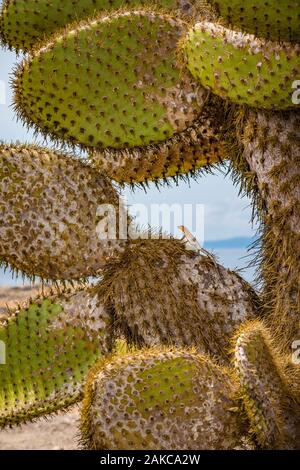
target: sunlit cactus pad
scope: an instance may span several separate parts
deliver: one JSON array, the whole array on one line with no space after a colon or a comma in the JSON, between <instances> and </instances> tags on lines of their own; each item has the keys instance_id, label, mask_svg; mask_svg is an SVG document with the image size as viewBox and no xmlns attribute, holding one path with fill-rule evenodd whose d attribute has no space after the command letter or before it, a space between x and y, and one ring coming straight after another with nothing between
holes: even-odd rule
<instances>
[{"instance_id":1,"label":"sunlit cactus pad","mask_svg":"<svg viewBox=\"0 0 300 470\"><path fill-rule=\"evenodd\" d=\"M300 75L300 46L296 44L271 42L263 39L258 39L251 35L228 29L221 25L204 21L196 24L190 31L182 45L187 65L193 76L199 80L200 84L210 89L216 94L232 102L260 108L273 109L284 109L298 106L292 100L294 90L293 85Z\"/></svg>"},{"instance_id":2,"label":"sunlit cactus pad","mask_svg":"<svg viewBox=\"0 0 300 470\"><path fill-rule=\"evenodd\" d=\"M228 370L221 368L207 358L188 351L171 351L151 350L117 358L94 371L90 376L86 390L81 422L82 440L88 449L144 449L148 450L167 449L245 449L251 447L246 437L247 427L241 418L237 407L235 382Z\"/></svg>"},{"instance_id":3,"label":"sunlit cactus pad","mask_svg":"<svg viewBox=\"0 0 300 470\"><path fill-rule=\"evenodd\" d=\"M186 25L182 22L161 14L149 12L129 12L114 15L82 24L67 31L46 43L43 48L34 52L18 69L15 84L15 104L18 113L29 125L33 124L46 134L58 139L87 148L103 149L107 147L118 148L142 146L163 141L188 128L198 116L203 106L206 94L176 62L177 43L186 29Z\"/></svg>"},{"instance_id":4,"label":"sunlit cactus pad","mask_svg":"<svg viewBox=\"0 0 300 470\"><path fill-rule=\"evenodd\" d=\"M278 41L291 41L300 42L300 0L206 0L215 7L217 11L226 22L231 26L267 39Z\"/></svg>"},{"instance_id":5,"label":"sunlit cactus pad","mask_svg":"<svg viewBox=\"0 0 300 470\"><path fill-rule=\"evenodd\" d=\"M29 302L27 306L16 311L0 329L0 340L5 346L5 355L6 363L0 365L0 427L23 422L68 406L80 398L83 385L89 370L101 356L109 352L112 346L112 327L110 314L99 301L96 292L92 290L83 291L33 300Z\"/></svg>"},{"instance_id":6,"label":"sunlit cactus pad","mask_svg":"<svg viewBox=\"0 0 300 470\"><path fill-rule=\"evenodd\" d=\"M30 50L36 42L41 40L70 23L98 14L125 7L129 9L133 7L139 7L145 5L153 5L171 10L182 15L193 15L197 12L199 8L196 0L85 0L4 0L0 20L0 36L5 44L17 49Z\"/></svg>"},{"instance_id":7,"label":"sunlit cactus pad","mask_svg":"<svg viewBox=\"0 0 300 470\"><path fill-rule=\"evenodd\" d=\"M109 181L80 161L63 154L35 146L0 145L0 260L30 275L36 275L48 279L76 279L95 274L104 264L108 258L121 250L126 241L106 238L98 229L100 218L99 209L106 204L110 204L115 210L117 221L119 212L119 196Z\"/></svg>"},{"instance_id":8,"label":"sunlit cactus pad","mask_svg":"<svg viewBox=\"0 0 300 470\"><path fill-rule=\"evenodd\" d=\"M211 170L214 164L222 162L228 154L224 132L226 124L226 112L220 98L212 97L205 104L197 120L183 132L166 141L156 145L126 149L107 149L90 153L90 160L93 166L100 171L104 171L107 175L117 182L131 184L157 181L167 178L196 173L201 169Z\"/></svg>"}]
</instances>

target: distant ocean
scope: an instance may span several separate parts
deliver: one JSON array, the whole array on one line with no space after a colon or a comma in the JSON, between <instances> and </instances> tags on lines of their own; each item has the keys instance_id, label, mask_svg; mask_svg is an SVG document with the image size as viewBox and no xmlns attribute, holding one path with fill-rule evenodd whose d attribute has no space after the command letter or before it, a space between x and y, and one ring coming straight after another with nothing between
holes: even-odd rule
<instances>
[{"instance_id":1,"label":"distant ocean","mask_svg":"<svg viewBox=\"0 0 300 470\"><path fill-rule=\"evenodd\" d=\"M217 256L219 262L224 266L230 269L242 269L246 268L249 263L251 258L248 253L246 247L242 248L221 248L223 247L216 248L221 245L216 242L208 242L204 247L211 251ZM11 273L0 270L0 286L20 286L24 285L22 278L17 279L13 279ZM241 274L247 281L251 283L254 281L255 273L255 268L249 268L242 271ZM25 281L25 285L29 285L29 281ZM248 244L245 246L249 246L249 242Z\"/></svg>"},{"instance_id":2,"label":"distant ocean","mask_svg":"<svg viewBox=\"0 0 300 470\"><path fill-rule=\"evenodd\" d=\"M227 268L235 270L235 269L242 270L240 273L242 277L250 283L254 283L255 275L255 267L247 267L252 259L253 259L253 255L248 253L246 249L236 248L234 249L220 249L212 250L217 256L220 263Z\"/></svg>"}]
</instances>

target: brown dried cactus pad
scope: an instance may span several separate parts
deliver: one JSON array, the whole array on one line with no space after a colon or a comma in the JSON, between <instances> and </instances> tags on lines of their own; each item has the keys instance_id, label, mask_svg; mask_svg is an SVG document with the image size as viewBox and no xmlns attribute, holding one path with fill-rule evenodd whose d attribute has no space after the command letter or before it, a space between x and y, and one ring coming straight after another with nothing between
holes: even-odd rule
<instances>
[{"instance_id":1,"label":"brown dried cactus pad","mask_svg":"<svg viewBox=\"0 0 300 470\"><path fill-rule=\"evenodd\" d=\"M35 275L47 279L77 279L95 274L104 265L108 258L122 251L127 241L117 239L105 239L100 229L101 206L108 204L115 208L117 222L119 213L119 196L109 181L80 161L53 151L31 146L0 145L0 260L29 275Z\"/></svg>"}]
</instances>

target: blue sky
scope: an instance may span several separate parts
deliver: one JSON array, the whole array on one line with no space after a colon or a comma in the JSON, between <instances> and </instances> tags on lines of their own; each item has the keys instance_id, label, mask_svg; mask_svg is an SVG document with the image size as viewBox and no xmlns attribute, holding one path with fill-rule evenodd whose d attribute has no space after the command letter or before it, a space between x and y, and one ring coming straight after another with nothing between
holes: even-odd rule
<instances>
[{"instance_id":1,"label":"blue sky","mask_svg":"<svg viewBox=\"0 0 300 470\"><path fill-rule=\"evenodd\" d=\"M225 177L220 171L215 174L203 176L198 182L191 181L190 184L182 182L177 186L163 188L159 191L153 186L145 193L142 189L138 189L133 193L129 190L125 190L124 194L129 205L136 204L160 204L164 203L171 204L204 204L204 240L221 240L239 237L253 237L256 229L250 225L251 214L250 201L246 198L239 198L238 189L234 187L229 177ZM0 103L3 99L4 92L6 103L0 105L0 139L9 142L18 140L22 142L40 142L33 138L32 133L22 126L22 123L17 121L11 106L12 94L9 85L9 77L13 67L22 57L16 58L15 54L11 52L0 50ZM144 225L145 220L141 218L139 222ZM202 240L202 234L197 233L198 237ZM179 234L175 229L174 234ZM186 225L190 225L188 220ZM193 230L191 226L187 228Z\"/></svg>"}]
</instances>

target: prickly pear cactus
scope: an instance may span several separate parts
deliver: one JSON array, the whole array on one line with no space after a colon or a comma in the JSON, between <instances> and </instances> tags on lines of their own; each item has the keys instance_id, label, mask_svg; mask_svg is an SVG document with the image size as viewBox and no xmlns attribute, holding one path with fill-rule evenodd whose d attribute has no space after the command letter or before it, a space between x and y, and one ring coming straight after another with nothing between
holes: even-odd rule
<instances>
[{"instance_id":1,"label":"prickly pear cactus","mask_svg":"<svg viewBox=\"0 0 300 470\"><path fill-rule=\"evenodd\" d=\"M139 182L186 173L211 163L216 163L225 158L224 143L222 136L221 107L208 103L208 92L198 85L176 58L178 41L188 29L188 23L179 18L166 13L139 10L128 12L119 12L70 26L37 46L18 68L14 85L15 93L15 107L18 115L30 126L57 140L69 143L91 151L95 166L107 168L111 160L109 175L120 182ZM100 87L93 88L92 83L101 83ZM45 88L45 77L53 77L47 83Z\"/></svg>"},{"instance_id":2,"label":"prickly pear cactus","mask_svg":"<svg viewBox=\"0 0 300 470\"><path fill-rule=\"evenodd\" d=\"M6 263L30 276L39 276L45 279L79 279L96 274L108 259L124 249L126 242L121 240L109 240L101 237L101 214L98 207L107 205L115 208L117 222L124 209L119 203L118 193L106 177L98 174L82 162L63 154L35 146L0 145L0 189L1 193L0 208L0 261Z\"/></svg>"},{"instance_id":3,"label":"prickly pear cactus","mask_svg":"<svg viewBox=\"0 0 300 470\"><path fill-rule=\"evenodd\" d=\"M300 403L298 394L294 396L292 384L295 380L294 374L288 373L288 359L280 354L274 345L267 329L258 322L244 326L237 338L234 354L234 364L239 379L244 405L251 427L251 431L261 447L270 449L279 448L298 448L300 443Z\"/></svg>"},{"instance_id":4,"label":"prickly pear cactus","mask_svg":"<svg viewBox=\"0 0 300 470\"><path fill-rule=\"evenodd\" d=\"M63 408L80 399L87 376L81 425L82 443L87 449L295 449L300 447L300 368L290 358L292 343L300 338L299 225L299 112L295 84L300 77L299 2L240 1L188 1L126 2L126 11L120 1L91 1L5 0L0 15L0 37L5 46L29 52L14 73L14 108L23 122L54 141L89 152L86 162L55 150L31 146L0 145L0 261L31 276L37 275L51 282L99 277L95 286L83 285L69 292L56 291L17 310L0 330L0 342L5 345L6 363L0 365L0 426L17 424ZM188 250L181 240L146 240L133 226L110 180L133 185L213 168L214 164L230 157L234 176L252 198L261 222L262 240L260 274L263 281L260 296L235 273L223 268L207 253ZM115 337L122 335L136 352L123 354L114 347ZM121 236L106 235L112 224L119 234L120 217L128 223ZM102 206L113 208L116 217L103 219Z\"/></svg>"},{"instance_id":5,"label":"prickly pear cactus","mask_svg":"<svg viewBox=\"0 0 300 470\"><path fill-rule=\"evenodd\" d=\"M180 241L173 239L168 240L133 240L117 262L108 263L103 272L103 279L99 287L106 301L114 307L116 326L126 338L128 342L148 347L161 345L194 346L199 352L214 355L221 363L228 363L230 340L234 333L243 322L256 317L259 303L256 293L239 275L220 266L212 256L207 256L187 251Z\"/></svg>"},{"instance_id":6,"label":"prickly pear cactus","mask_svg":"<svg viewBox=\"0 0 300 470\"><path fill-rule=\"evenodd\" d=\"M175 56L177 44L184 30L184 25L168 16L149 12L132 12L116 14L83 24L65 31L63 35L58 35L22 64L15 87L15 100L21 116L53 136L62 139L88 147L100 149L107 147L120 148L141 146L163 141L184 130L191 125L200 112L207 94L200 88L199 92L195 84L185 72L175 65ZM41 88L47 75L54 77L41 94ZM95 89L89 84L101 82L101 87Z\"/></svg>"},{"instance_id":7,"label":"prickly pear cactus","mask_svg":"<svg viewBox=\"0 0 300 470\"><path fill-rule=\"evenodd\" d=\"M26 305L11 313L7 323L0 327L0 340L5 346L5 363L0 366L0 427L16 424L42 416L66 407L79 399L89 370L99 358L112 350L113 344L113 320L109 310L102 304L95 289L59 294L54 294L30 300Z\"/></svg>"},{"instance_id":8,"label":"prickly pear cactus","mask_svg":"<svg viewBox=\"0 0 300 470\"><path fill-rule=\"evenodd\" d=\"M300 67L299 63L300 49L300 44L273 42L247 34L229 29L218 23L200 22L195 25L183 43L183 50L188 67L194 77L199 79L202 85L210 89L218 95L234 103L269 109L277 109L281 110L294 107L292 100L293 89L292 84L300 75Z\"/></svg>"},{"instance_id":9,"label":"prickly pear cactus","mask_svg":"<svg viewBox=\"0 0 300 470\"><path fill-rule=\"evenodd\" d=\"M300 16L300 4L299 0L276 0L275 2L271 0L207 0L216 10L221 19L227 23L230 27L254 34L258 37L263 37L275 41L281 41L300 42L299 20Z\"/></svg>"},{"instance_id":10,"label":"prickly pear cactus","mask_svg":"<svg viewBox=\"0 0 300 470\"><path fill-rule=\"evenodd\" d=\"M91 372L86 388L81 421L82 443L88 449L181 449L235 449L276 448L297 449L300 443L300 403L292 392L292 378L270 343L269 335L264 326L258 323L250 323L241 329L236 339L232 368L221 368L209 358L188 350L153 349L121 357L102 363Z\"/></svg>"},{"instance_id":11,"label":"prickly pear cactus","mask_svg":"<svg viewBox=\"0 0 300 470\"><path fill-rule=\"evenodd\" d=\"M0 36L5 44L12 48L26 50L31 50L35 44L71 23L101 14L104 15L120 8L124 8L124 3L127 8L141 7L150 5L154 8L160 7L166 10L171 10L183 17L192 17L201 11L203 2L194 0L125 0L86 0L66 1L62 2L59 0L4 0L2 5L1 22L1 32Z\"/></svg>"},{"instance_id":12,"label":"prickly pear cactus","mask_svg":"<svg viewBox=\"0 0 300 470\"><path fill-rule=\"evenodd\" d=\"M250 442L247 442L247 424L240 418L236 405L236 395L237 387L230 370L223 369L206 357L189 350L169 350L153 349L118 358L104 365L92 372L87 385L82 413L81 428L84 445L90 449L191 449L208 448L206 449L250 448Z\"/></svg>"},{"instance_id":13,"label":"prickly pear cactus","mask_svg":"<svg viewBox=\"0 0 300 470\"><path fill-rule=\"evenodd\" d=\"M90 150L90 161L94 168L100 171L104 171L111 178L119 183L126 183L134 186L139 183L143 185L149 181L158 182L173 178L176 182L183 175L198 175L203 172L209 172L226 158L226 127L227 113L226 108L219 98L211 96L207 99L199 117L183 133L175 133L173 137L163 142L142 147L118 149L109 148L101 150Z\"/></svg>"},{"instance_id":14,"label":"prickly pear cactus","mask_svg":"<svg viewBox=\"0 0 300 470\"><path fill-rule=\"evenodd\" d=\"M264 327L258 323L250 323L239 331L235 348L233 368L221 368L207 357L188 350L172 350L154 349L120 357L101 365L91 373L86 389L81 422L82 442L89 449L181 449L228 449L283 448L296 449L300 442L299 425L300 407L290 391L289 377L285 373L284 365L276 356Z\"/></svg>"}]
</instances>

